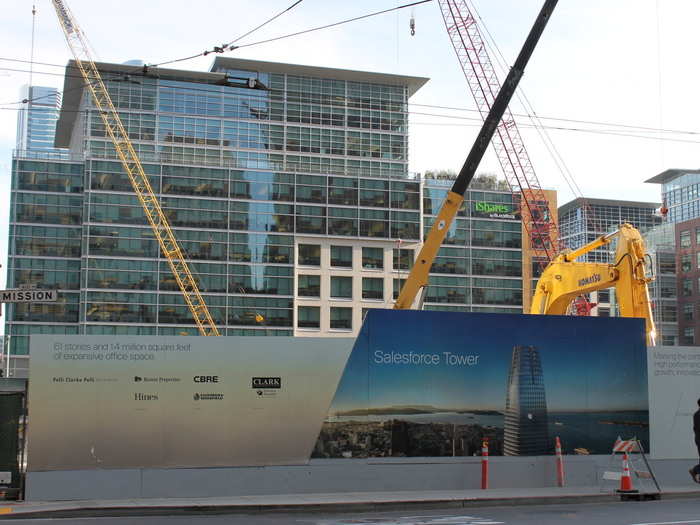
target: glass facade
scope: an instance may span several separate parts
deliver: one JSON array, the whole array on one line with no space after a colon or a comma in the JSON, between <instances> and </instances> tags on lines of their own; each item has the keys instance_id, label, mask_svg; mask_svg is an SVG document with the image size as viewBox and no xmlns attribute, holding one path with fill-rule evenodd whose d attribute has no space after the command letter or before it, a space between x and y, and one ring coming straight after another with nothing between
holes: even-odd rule
<instances>
[{"instance_id":1,"label":"glass facade","mask_svg":"<svg viewBox=\"0 0 700 525\"><path fill-rule=\"evenodd\" d=\"M352 301L354 281L350 276L327 281L317 275L295 276L295 267L320 266L320 246L308 238L339 238L361 243L363 238L390 243L394 240L421 241L420 184L407 170L407 99L426 79L266 63L266 69L245 60L217 60L210 75L185 71L123 82L122 66L102 66L105 83L179 242L187 255L214 320L224 335L292 335L297 327L317 327L321 314L313 305L295 309L295 298L329 294ZM27 354L29 333L109 334L197 334L193 321L154 237L89 96L84 96L80 107L66 107L57 133L81 162L58 158L37 159L25 150L40 143L39 129L50 129L52 147L60 98L55 90L45 98L53 112L36 110L36 119L20 122L20 127L33 124L35 142L21 145L13 160L8 287L40 287L60 290L57 304L9 305L5 321L14 354ZM353 328L352 308L348 305L329 311L332 328L343 331ZM340 242L331 253L333 267L353 268L353 249ZM242 88L249 76L257 78L268 90ZM382 267L377 254L369 250L366 263ZM306 239L295 255L296 239L301 234ZM376 296L382 293L374 283L366 293ZM52 120L40 128L38 118L50 115ZM36 87L29 97L42 95Z\"/></svg>"},{"instance_id":2,"label":"glass facade","mask_svg":"<svg viewBox=\"0 0 700 525\"><path fill-rule=\"evenodd\" d=\"M230 59L216 59L213 70L217 75L184 71L123 82L122 66L103 65L107 86L152 185L193 270L214 319L224 335L288 335L329 331L345 336L361 327L362 311L372 307L390 307L411 267L424 232L429 228L450 186L438 180L425 180L408 172L407 131L407 99L426 79ZM194 335L198 333L176 284L89 96L78 106L66 107L58 123L57 142L71 146L72 159L55 157L41 159L20 150L13 159L8 272L8 288L33 287L58 289L60 300L54 304L8 305L5 321L13 353L27 355L30 333L128 335ZM432 269L424 308L442 310L517 312L522 311L522 263L520 220L484 216L482 203L516 207L513 196L505 190L472 188ZM252 76L269 89L248 89L240 86Z\"/></svg>"},{"instance_id":3,"label":"glass facade","mask_svg":"<svg viewBox=\"0 0 700 525\"><path fill-rule=\"evenodd\" d=\"M602 235L616 230L621 223L630 223L642 233L660 224L662 218L655 213L661 204L651 203L596 199L583 199L579 198L559 207L559 225L561 240L566 248L573 249L581 247ZM577 259L583 262L612 262L613 246L596 249Z\"/></svg>"},{"instance_id":4,"label":"glass facade","mask_svg":"<svg viewBox=\"0 0 700 525\"><path fill-rule=\"evenodd\" d=\"M29 151L54 157L67 154L67 150L58 149L54 147L54 142L58 117L61 104L61 95L56 88L39 86L23 86L20 97L27 100L26 105L18 113L16 147L17 150L28 152Z\"/></svg>"},{"instance_id":5,"label":"glass facade","mask_svg":"<svg viewBox=\"0 0 700 525\"><path fill-rule=\"evenodd\" d=\"M513 211L517 209L517 199L508 191L493 189L481 190L477 184L473 184L447 234L430 271L429 285L426 289L423 309L435 310L521 313L523 304L522 265L522 241L521 222L519 218L492 218L482 210L490 208L483 203L495 205ZM424 182L423 197L424 229L425 235L429 231L453 181L449 180L429 179ZM413 258L408 258L398 250L394 250L395 265L407 271Z\"/></svg>"}]
</instances>

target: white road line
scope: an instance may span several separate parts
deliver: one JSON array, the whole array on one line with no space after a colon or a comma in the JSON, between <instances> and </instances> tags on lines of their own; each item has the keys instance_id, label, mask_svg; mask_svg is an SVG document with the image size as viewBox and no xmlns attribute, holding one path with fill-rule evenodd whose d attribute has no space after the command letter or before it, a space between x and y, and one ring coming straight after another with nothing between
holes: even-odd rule
<instances>
[{"instance_id":1,"label":"white road line","mask_svg":"<svg viewBox=\"0 0 700 525\"><path fill-rule=\"evenodd\" d=\"M700 523L700 520L683 520L679 521L656 521L648 523L633 523L629 525L685 525L688 523Z\"/></svg>"}]
</instances>

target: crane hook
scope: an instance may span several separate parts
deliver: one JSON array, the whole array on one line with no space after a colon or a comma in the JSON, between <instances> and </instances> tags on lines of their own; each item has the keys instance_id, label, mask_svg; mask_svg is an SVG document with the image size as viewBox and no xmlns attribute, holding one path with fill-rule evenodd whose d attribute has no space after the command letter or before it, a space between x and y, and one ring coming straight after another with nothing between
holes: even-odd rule
<instances>
[{"instance_id":1,"label":"crane hook","mask_svg":"<svg viewBox=\"0 0 700 525\"><path fill-rule=\"evenodd\" d=\"M411 17L410 22L410 28L411 36L414 36L415 34L415 19L412 15Z\"/></svg>"}]
</instances>

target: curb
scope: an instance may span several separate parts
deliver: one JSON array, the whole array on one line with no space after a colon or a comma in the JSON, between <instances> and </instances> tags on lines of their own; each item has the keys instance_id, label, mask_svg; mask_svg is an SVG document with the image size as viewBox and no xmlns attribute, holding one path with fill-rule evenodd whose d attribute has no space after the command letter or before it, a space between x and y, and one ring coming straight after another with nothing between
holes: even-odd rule
<instances>
[{"instance_id":1,"label":"curb","mask_svg":"<svg viewBox=\"0 0 700 525\"><path fill-rule=\"evenodd\" d=\"M619 502L619 496L612 494L589 494L585 495L568 495L478 498L480 497L449 499L403 500L346 502L283 504L223 504L219 505L205 504L154 506L150 505L102 507L78 506L71 508L45 509L22 509L20 505L0 507L0 520L43 518L112 517L145 516L166 516L216 514L277 513L332 513L386 511L406 509L467 508L479 507L601 503ZM700 493L671 493L667 497L676 498L684 497L688 498L698 497Z\"/></svg>"}]
</instances>

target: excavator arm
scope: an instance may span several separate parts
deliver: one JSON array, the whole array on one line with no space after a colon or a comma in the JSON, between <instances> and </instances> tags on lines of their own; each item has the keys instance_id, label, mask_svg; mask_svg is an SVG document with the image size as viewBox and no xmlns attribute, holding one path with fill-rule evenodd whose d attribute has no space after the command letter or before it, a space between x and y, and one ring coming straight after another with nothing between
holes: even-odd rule
<instances>
[{"instance_id":1,"label":"excavator arm","mask_svg":"<svg viewBox=\"0 0 700 525\"><path fill-rule=\"evenodd\" d=\"M656 335L648 289L648 284L652 279L646 276L644 243L638 230L628 224L624 224L615 232L602 236L594 241L572 252L560 254L549 264L540 277L532 302L531 314L564 315L572 300L578 296L593 291L615 287L616 296L622 317L639 317L645 319L645 328L648 345L654 346ZM610 243L614 238L618 239L614 264L577 262L577 258L595 249Z\"/></svg>"}]
</instances>

